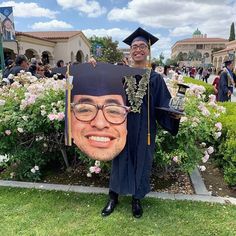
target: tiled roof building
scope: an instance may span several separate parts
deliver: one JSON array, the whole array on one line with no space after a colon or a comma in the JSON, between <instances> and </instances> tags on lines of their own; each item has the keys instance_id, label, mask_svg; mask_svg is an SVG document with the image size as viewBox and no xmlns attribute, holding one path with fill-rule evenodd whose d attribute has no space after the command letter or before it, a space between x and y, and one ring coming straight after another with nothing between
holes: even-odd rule
<instances>
[{"instance_id":1,"label":"tiled roof building","mask_svg":"<svg viewBox=\"0 0 236 236\"><path fill-rule=\"evenodd\" d=\"M208 38L206 34L201 34L201 33L198 29L193 33L193 37L185 39L178 41L172 46L171 51L171 58L181 57L179 62L180 64L188 66L206 66L213 63L212 56L213 58L213 52L219 50L224 49L228 40L221 38Z\"/></svg>"},{"instance_id":2,"label":"tiled roof building","mask_svg":"<svg viewBox=\"0 0 236 236\"><path fill-rule=\"evenodd\" d=\"M90 55L90 43L83 33L82 31L43 31L41 32L16 32L16 42L5 42L3 43L5 58L8 57L14 58L16 54L24 54L30 59L34 57L52 65L55 65L58 60L62 59L66 62L76 62L74 61L82 62L86 62Z\"/></svg>"}]
</instances>

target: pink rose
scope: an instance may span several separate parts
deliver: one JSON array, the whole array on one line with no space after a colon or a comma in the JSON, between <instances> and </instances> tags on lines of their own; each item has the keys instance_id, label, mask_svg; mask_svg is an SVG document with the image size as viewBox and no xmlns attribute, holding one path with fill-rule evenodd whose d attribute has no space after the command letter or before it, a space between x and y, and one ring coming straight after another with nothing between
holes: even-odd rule
<instances>
[{"instance_id":1,"label":"pink rose","mask_svg":"<svg viewBox=\"0 0 236 236\"><path fill-rule=\"evenodd\" d=\"M63 120L65 116L63 112L60 112L57 114L58 118L59 121Z\"/></svg>"},{"instance_id":2,"label":"pink rose","mask_svg":"<svg viewBox=\"0 0 236 236\"><path fill-rule=\"evenodd\" d=\"M217 122L215 125L215 126L217 130L217 131L221 131L222 129L222 123L221 122Z\"/></svg>"},{"instance_id":3,"label":"pink rose","mask_svg":"<svg viewBox=\"0 0 236 236\"><path fill-rule=\"evenodd\" d=\"M174 156L173 159L173 161L177 163L179 160L178 161L178 156Z\"/></svg>"},{"instance_id":4,"label":"pink rose","mask_svg":"<svg viewBox=\"0 0 236 236\"><path fill-rule=\"evenodd\" d=\"M97 166L95 166L94 171L97 175L98 174L101 172L101 168Z\"/></svg>"},{"instance_id":5,"label":"pink rose","mask_svg":"<svg viewBox=\"0 0 236 236\"><path fill-rule=\"evenodd\" d=\"M209 155L206 151L205 154L203 158L202 157L202 162L205 163L207 162L209 158Z\"/></svg>"},{"instance_id":6,"label":"pink rose","mask_svg":"<svg viewBox=\"0 0 236 236\"><path fill-rule=\"evenodd\" d=\"M9 130L5 130L5 134L9 136L11 133L11 131Z\"/></svg>"},{"instance_id":7,"label":"pink rose","mask_svg":"<svg viewBox=\"0 0 236 236\"><path fill-rule=\"evenodd\" d=\"M54 114L49 114L48 117L50 121L52 121L56 119L58 117Z\"/></svg>"}]
</instances>

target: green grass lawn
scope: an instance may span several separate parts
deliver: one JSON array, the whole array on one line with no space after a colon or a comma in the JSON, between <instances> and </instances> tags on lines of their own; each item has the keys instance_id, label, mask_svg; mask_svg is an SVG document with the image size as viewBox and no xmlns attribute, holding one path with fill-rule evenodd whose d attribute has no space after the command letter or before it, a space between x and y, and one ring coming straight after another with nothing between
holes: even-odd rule
<instances>
[{"instance_id":1,"label":"green grass lawn","mask_svg":"<svg viewBox=\"0 0 236 236\"><path fill-rule=\"evenodd\" d=\"M81 235L123 235L131 235L140 236L144 235L185 236L197 235L206 236L221 235L236 236L236 207L231 205L224 205L195 202L163 200L148 198L143 199L144 214L141 219L132 218L130 202L130 197L121 197L120 202L115 211L110 217L103 218L99 215L108 197L104 195L69 193L57 191L43 191L37 190L0 187L0 236L16 235L25 236L50 236L63 235L68 236L72 235L76 236Z\"/></svg>"}]
</instances>

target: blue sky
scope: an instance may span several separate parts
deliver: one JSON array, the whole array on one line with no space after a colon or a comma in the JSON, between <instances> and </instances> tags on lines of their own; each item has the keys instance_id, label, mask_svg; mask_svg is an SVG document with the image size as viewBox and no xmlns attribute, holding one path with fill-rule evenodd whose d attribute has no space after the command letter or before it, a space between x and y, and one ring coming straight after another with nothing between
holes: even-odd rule
<instances>
[{"instance_id":1,"label":"blue sky","mask_svg":"<svg viewBox=\"0 0 236 236\"><path fill-rule=\"evenodd\" d=\"M82 30L87 37L94 35L101 36L110 36L115 40L119 41L119 47L127 47L121 41L140 26L155 35L160 39L153 47L153 56L157 57L161 53L165 54L165 58L170 56L171 46L177 41L184 38L190 38L198 26L201 32L208 35L208 37L217 37L228 38L231 23L235 22L236 12L236 0L133 0L129 1L123 0L104 0L100 1L94 0L18 0L16 1L1 1L0 6L13 6L13 11L16 31L37 31L60 30Z\"/></svg>"}]
</instances>

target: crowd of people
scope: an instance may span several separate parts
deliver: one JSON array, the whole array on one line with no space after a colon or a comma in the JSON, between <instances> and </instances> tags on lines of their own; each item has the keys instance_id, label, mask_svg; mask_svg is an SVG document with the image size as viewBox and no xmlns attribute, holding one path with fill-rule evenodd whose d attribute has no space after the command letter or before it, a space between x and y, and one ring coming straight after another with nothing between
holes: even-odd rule
<instances>
[{"instance_id":1,"label":"crowd of people","mask_svg":"<svg viewBox=\"0 0 236 236\"><path fill-rule=\"evenodd\" d=\"M207 68L199 67L188 67L184 66L180 67L170 66L166 66L162 67L157 65L156 63L152 63L152 70L153 70L161 74L165 80L173 79L178 80L182 82L180 78L184 76L188 76L194 79L202 80L203 82L208 83L211 75L215 76L212 84L214 91L215 96L216 94L216 100L222 102L231 100L231 96L233 93L235 87L236 89L236 68L233 67L233 62L234 61L230 60L225 61L221 70L216 74L216 69L212 67Z\"/></svg>"},{"instance_id":2,"label":"crowd of people","mask_svg":"<svg viewBox=\"0 0 236 236\"><path fill-rule=\"evenodd\" d=\"M5 82L7 82L12 83L13 81L12 77L9 77L10 74L14 76L17 76L21 71L30 72L31 74L39 79L44 78L48 78L53 77L54 73L52 73L52 69L50 64L46 64L44 65L41 60L37 60L36 58L31 58L30 62L27 57L24 55L19 54L21 55L17 55L15 60L9 59L8 58L5 62L5 68L3 72L3 77ZM59 60L56 65L58 66L56 67L62 67L64 66L64 62L63 60ZM66 77L63 75L59 75L55 78L62 79Z\"/></svg>"}]
</instances>

